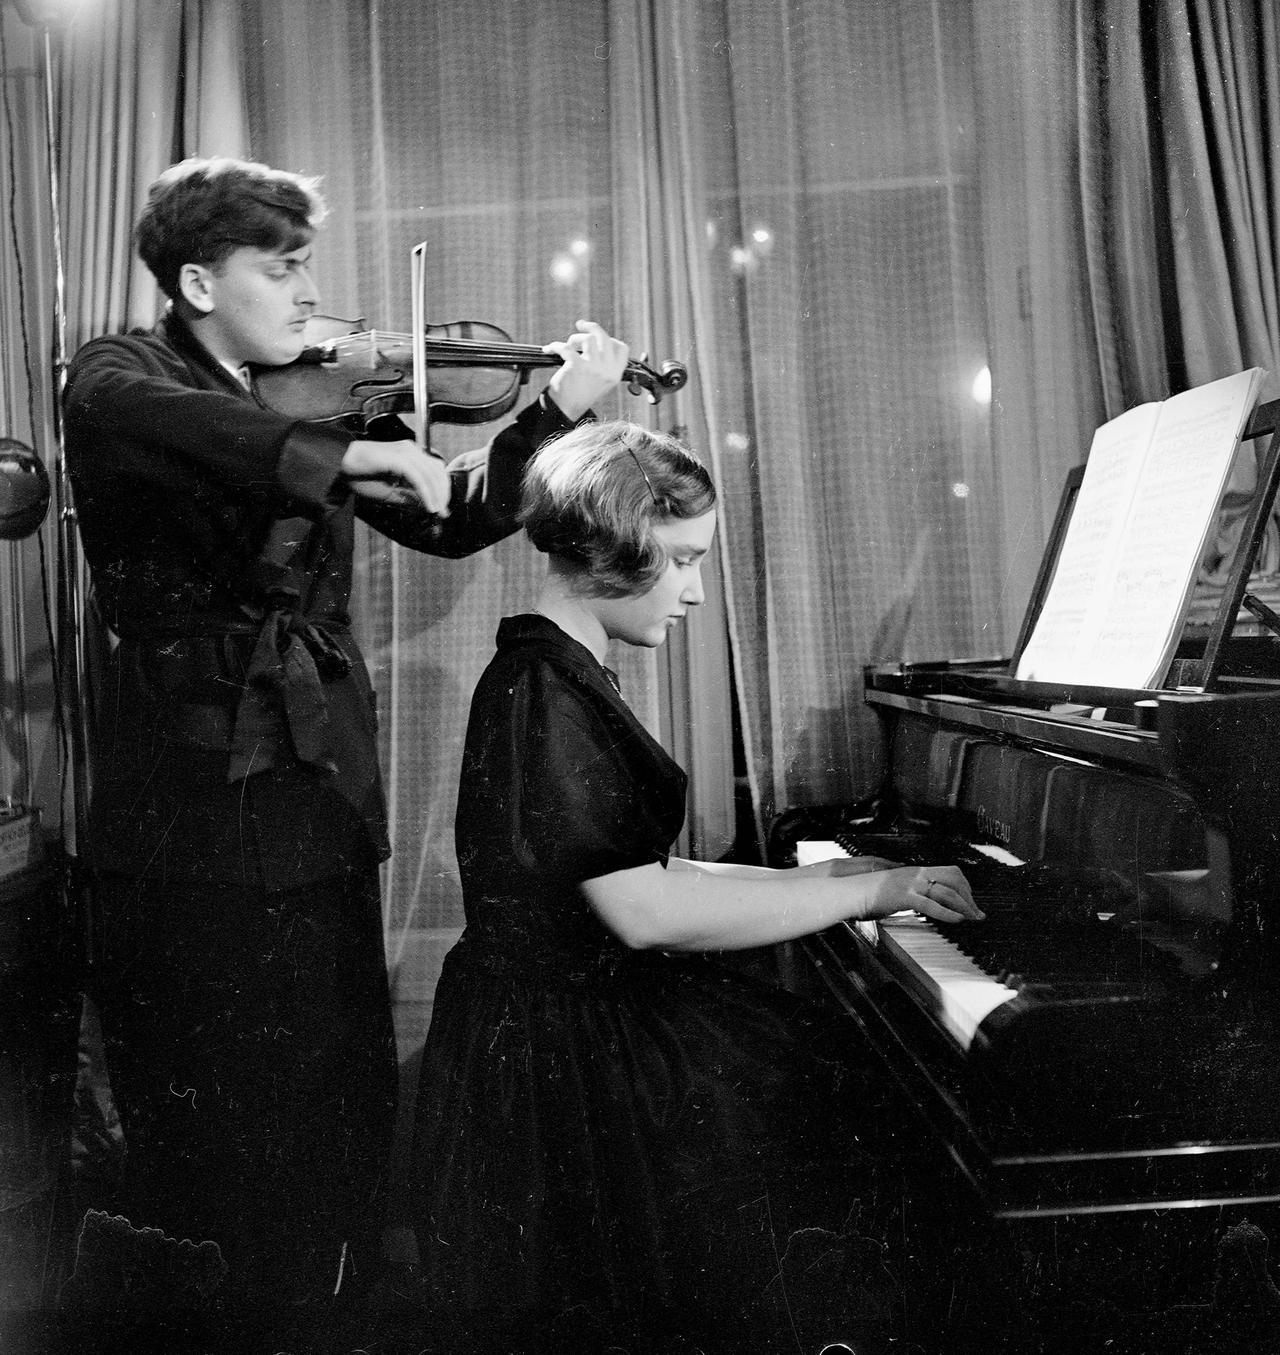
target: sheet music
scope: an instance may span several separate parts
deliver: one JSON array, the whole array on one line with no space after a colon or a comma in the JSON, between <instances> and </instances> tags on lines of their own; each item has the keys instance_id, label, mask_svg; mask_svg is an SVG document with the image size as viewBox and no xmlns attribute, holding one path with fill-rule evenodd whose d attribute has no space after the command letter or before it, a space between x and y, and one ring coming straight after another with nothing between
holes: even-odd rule
<instances>
[{"instance_id":1,"label":"sheet music","mask_svg":"<svg viewBox=\"0 0 1280 1355\"><path fill-rule=\"evenodd\" d=\"M1255 404L1263 373L1256 368L1182 393L1163 402L1139 406L1097 430L1055 575L1016 674L1021 678L1135 688L1155 687L1167 670L1247 419Z\"/></svg>"},{"instance_id":2,"label":"sheet music","mask_svg":"<svg viewBox=\"0 0 1280 1355\"><path fill-rule=\"evenodd\" d=\"M1096 606L1099 580L1113 572L1128 509L1133 499L1143 463L1161 409L1155 402L1134 408L1102 426L1094 434L1087 465L1051 586L1019 665L1017 677L1051 680L1072 668L1078 658L1092 607Z\"/></svg>"}]
</instances>

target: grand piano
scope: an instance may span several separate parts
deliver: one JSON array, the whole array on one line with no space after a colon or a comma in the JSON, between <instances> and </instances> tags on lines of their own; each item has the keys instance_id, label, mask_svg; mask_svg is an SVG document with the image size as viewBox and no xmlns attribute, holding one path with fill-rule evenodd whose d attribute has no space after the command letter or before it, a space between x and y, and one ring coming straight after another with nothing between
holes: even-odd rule
<instances>
[{"instance_id":1,"label":"grand piano","mask_svg":"<svg viewBox=\"0 0 1280 1355\"><path fill-rule=\"evenodd\" d=\"M1280 819L1280 619L1247 589L1280 479L1279 402L1255 410L1244 438L1270 437L1228 582L1210 626L1185 632L1165 684L1157 690L1070 687L1016 680L1013 661L967 661L874 666L865 673L866 699L879 715L887 754L885 780L873 802L787 816L771 850L775 864L849 853L912 863L956 862L964 869L988 920L949 926L913 916L833 927L803 942L808 980L852 1018L895 1076L917 1116L990 1219L1043 1225L1085 1219L1142 1222L1145 1239L1205 1224L1206 1238L1245 1218L1265 1220L1273 1236L1280 1190ZM1050 578L1082 472L1071 475L1016 649L1025 644ZM1213 1248L1196 1262L1209 1284ZM1239 634L1241 616L1258 619L1252 635Z\"/></svg>"}]
</instances>

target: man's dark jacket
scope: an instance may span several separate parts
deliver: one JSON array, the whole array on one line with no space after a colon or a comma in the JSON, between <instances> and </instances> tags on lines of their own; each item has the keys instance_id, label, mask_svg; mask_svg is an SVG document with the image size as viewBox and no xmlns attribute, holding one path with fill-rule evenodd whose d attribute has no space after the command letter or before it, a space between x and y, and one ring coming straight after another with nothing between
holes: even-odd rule
<instances>
[{"instance_id":1,"label":"man's dark jacket","mask_svg":"<svg viewBox=\"0 0 1280 1355\"><path fill-rule=\"evenodd\" d=\"M153 331L100 338L82 348L70 366L65 402L66 455L97 610L113 638L113 652L98 688L90 854L95 869L217 885L273 889L296 886L387 855L386 815L377 761L375 710L367 669L351 635L348 608L356 516L404 546L455 558L489 545L514 531L523 466L542 441L569 426L551 401L533 403L483 449L450 462L451 512L437 519L418 507L377 504L351 492L338 469L351 432L295 420L268 408L204 351L182 322L171 315Z\"/></svg>"}]
</instances>

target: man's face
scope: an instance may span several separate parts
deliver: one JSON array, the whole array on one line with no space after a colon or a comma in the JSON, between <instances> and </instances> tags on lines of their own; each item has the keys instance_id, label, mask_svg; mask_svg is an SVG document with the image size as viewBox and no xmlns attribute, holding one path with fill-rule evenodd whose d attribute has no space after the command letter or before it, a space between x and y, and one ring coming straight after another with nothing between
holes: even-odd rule
<instances>
[{"instance_id":1,"label":"man's face","mask_svg":"<svg viewBox=\"0 0 1280 1355\"><path fill-rule=\"evenodd\" d=\"M194 330L213 357L236 368L248 362L279 367L295 360L305 347L304 327L319 298L310 274L311 246L307 244L292 251L272 251L247 246L236 249L214 268L191 264L184 266L180 279L183 295L199 313Z\"/></svg>"}]
</instances>

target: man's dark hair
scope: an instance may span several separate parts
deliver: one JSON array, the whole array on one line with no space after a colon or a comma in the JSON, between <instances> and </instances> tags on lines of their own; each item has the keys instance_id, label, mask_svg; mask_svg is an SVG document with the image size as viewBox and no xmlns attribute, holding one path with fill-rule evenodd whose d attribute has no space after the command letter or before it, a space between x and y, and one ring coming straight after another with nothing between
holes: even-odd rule
<instances>
[{"instance_id":1,"label":"man's dark hair","mask_svg":"<svg viewBox=\"0 0 1280 1355\"><path fill-rule=\"evenodd\" d=\"M177 296L180 269L189 262L215 268L241 246L288 253L308 243L327 212L317 180L260 164L223 157L213 159L189 158L167 169L150 187L147 203L136 224L134 236L138 253L168 297Z\"/></svg>"}]
</instances>

